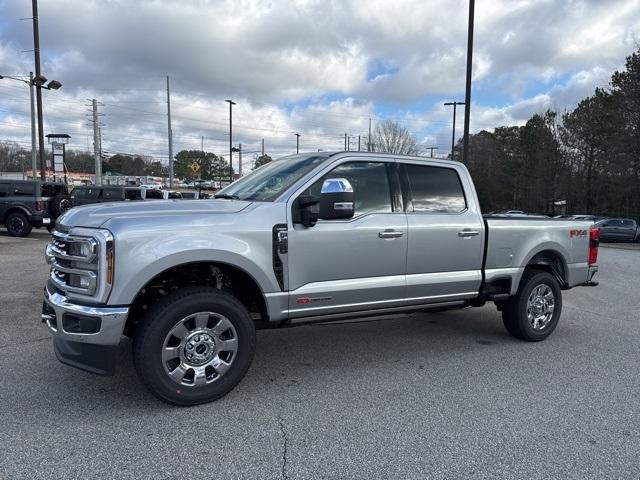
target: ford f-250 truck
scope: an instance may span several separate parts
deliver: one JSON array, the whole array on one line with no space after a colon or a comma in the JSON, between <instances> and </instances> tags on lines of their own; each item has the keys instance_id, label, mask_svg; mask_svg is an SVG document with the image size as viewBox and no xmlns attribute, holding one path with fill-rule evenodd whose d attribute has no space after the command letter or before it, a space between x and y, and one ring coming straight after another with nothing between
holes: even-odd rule
<instances>
[{"instance_id":1,"label":"ford f-250 truck","mask_svg":"<svg viewBox=\"0 0 640 480\"><path fill-rule=\"evenodd\" d=\"M544 340L556 328L562 309L562 290L581 285L594 285L599 234L590 222L531 218L483 218L469 173L463 164L451 161L370 153L320 153L284 157L260 168L220 191L214 200L97 204L72 209L60 218L45 253L51 272L45 289L42 318L53 335L55 353L60 361L98 374L113 374L116 348L124 335L132 338L134 364L143 383L160 399L181 406L213 401L229 392L243 378L254 356L257 328L289 326L319 321L411 311L451 309L495 303L511 336L528 341Z\"/></svg>"}]
</instances>

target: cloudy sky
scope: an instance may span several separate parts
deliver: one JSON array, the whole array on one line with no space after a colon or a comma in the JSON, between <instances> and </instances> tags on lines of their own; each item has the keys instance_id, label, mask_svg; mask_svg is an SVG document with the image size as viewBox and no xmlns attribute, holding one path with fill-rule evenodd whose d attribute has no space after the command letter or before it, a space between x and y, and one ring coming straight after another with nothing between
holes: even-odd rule
<instances>
[{"instance_id":1,"label":"cloudy sky","mask_svg":"<svg viewBox=\"0 0 640 480\"><path fill-rule=\"evenodd\" d=\"M436 145L443 156L450 150L451 110L441 104L448 100L464 100L467 12L467 0L209 0L39 0L43 75L62 81L62 90L44 93L45 133L70 133L73 148L91 149L92 129L86 121L88 98L101 101L103 149L111 153L139 153L167 160L166 91L165 74L171 77L174 152L187 148L199 149L203 136L205 150L224 154L228 149L228 106L223 100L230 98L238 102L234 109L234 143L242 142L248 163L264 138L267 152L277 156L295 151L295 133L300 133L301 151L334 150L344 147L344 132L353 137L352 149L357 147L357 136L366 137L369 119L393 118L411 129L424 148ZM613 71L623 66L625 57L640 45L640 0L476 0L476 24L471 131L518 123L547 108L570 109L598 86L606 86ZM30 5L27 0L0 0L0 75L24 75L33 69L32 34ZM10 139L30 147L29 97L26 85L0 79L0 141ZM459 115L458 132L462 133L462 119Z\"/></svg>"}]
</instances>

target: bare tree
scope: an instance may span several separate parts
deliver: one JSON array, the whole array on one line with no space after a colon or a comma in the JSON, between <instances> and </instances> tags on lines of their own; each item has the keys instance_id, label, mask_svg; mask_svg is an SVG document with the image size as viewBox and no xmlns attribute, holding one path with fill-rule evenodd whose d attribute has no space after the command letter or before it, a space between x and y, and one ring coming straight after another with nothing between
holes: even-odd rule
<instances>
[{"instance_id":1,"label":"bare tree","mask_svg":"<svg viewBox=\"0 0 640 480\"><path fill-rule=\"evenodd\" d=\"M395 121L387 119L377 123L372 136L372 150L376 152L396 154L417 155L418 151L417 141L410 131Z\"/></svg>"}]
</instances>

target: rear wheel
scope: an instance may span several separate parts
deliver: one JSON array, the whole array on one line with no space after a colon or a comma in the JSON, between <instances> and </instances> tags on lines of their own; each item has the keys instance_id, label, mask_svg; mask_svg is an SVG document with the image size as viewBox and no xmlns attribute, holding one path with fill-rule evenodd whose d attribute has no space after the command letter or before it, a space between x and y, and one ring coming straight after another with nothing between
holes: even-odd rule
<instances>
[{"instance_id":1,"label":"rear wheel","mask_svg":"<svg viewBox=\"0 0 640 480\"><path fill-rule=\"evenodd\" d=\"M252 361L255 349L255 327L245 307L235 298L229 294L213 288L203 287L190 287L179 290L160 301L147 314L134 340L134 363L141 379L151 392L164 401L177 405L194 405L213 401L223 396L233 389L244 376Z\"/></svg>"},{"instance_id":2,"label":"rear wheel","mask_svg":"<svg viewBox=\"0 0 640 480\"><path fill-rule=\"evenodd\" d=\"M57 218L72 207L71 199L68 195L64 194L59 194L54 197L50 202L50 208L51 216L55 219Z\"/></svg>"},{"instance_id":3,"label":"rear wheel","mask_svg":"<svg viewBox=\"0 0 640 480\"><path fill-rule=\"evenodd\" d=\"M517 294L506 303L502 311L503 322L508 332L515 337L527 341L541 341L548 337L554 330L558 323L562 308L562 299L560 287L556 277L545 271L532 269L524 273Z\"/></svg>"},{"instance_id":4,"label":"rear wheel","mask_svg":"<svg viewBox=\"0 0 640 480\"><path fill-rule=\"evenodd\" d=\"M9 234L15 237L23 237L28 235L32 231L32 226L29 221L26 215L20 212L15 212L8 215L5 222L5 226L7 229Z\"/></svg>"}]
</instances>

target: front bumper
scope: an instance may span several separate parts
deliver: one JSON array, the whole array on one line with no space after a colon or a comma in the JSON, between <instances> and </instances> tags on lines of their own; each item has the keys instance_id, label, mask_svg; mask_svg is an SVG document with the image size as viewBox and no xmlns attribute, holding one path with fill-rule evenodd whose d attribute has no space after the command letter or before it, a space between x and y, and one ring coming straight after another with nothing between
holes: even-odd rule
<instances>
[{"instance_id":1,"label":"front bumper","mask_svg":"<svg viewBox=\"0 0 640 480\"><path fill-rule=\"evenodd\" d=\"M45 287L41 320L46 323L54 339L54 349L57 357L61 362L84 370L103 375L112 375L115 370L116 351L121 338L129 311L129 307L99 307L85 306L72 303L63 295Z\"/></svg>"}]
</instances>

